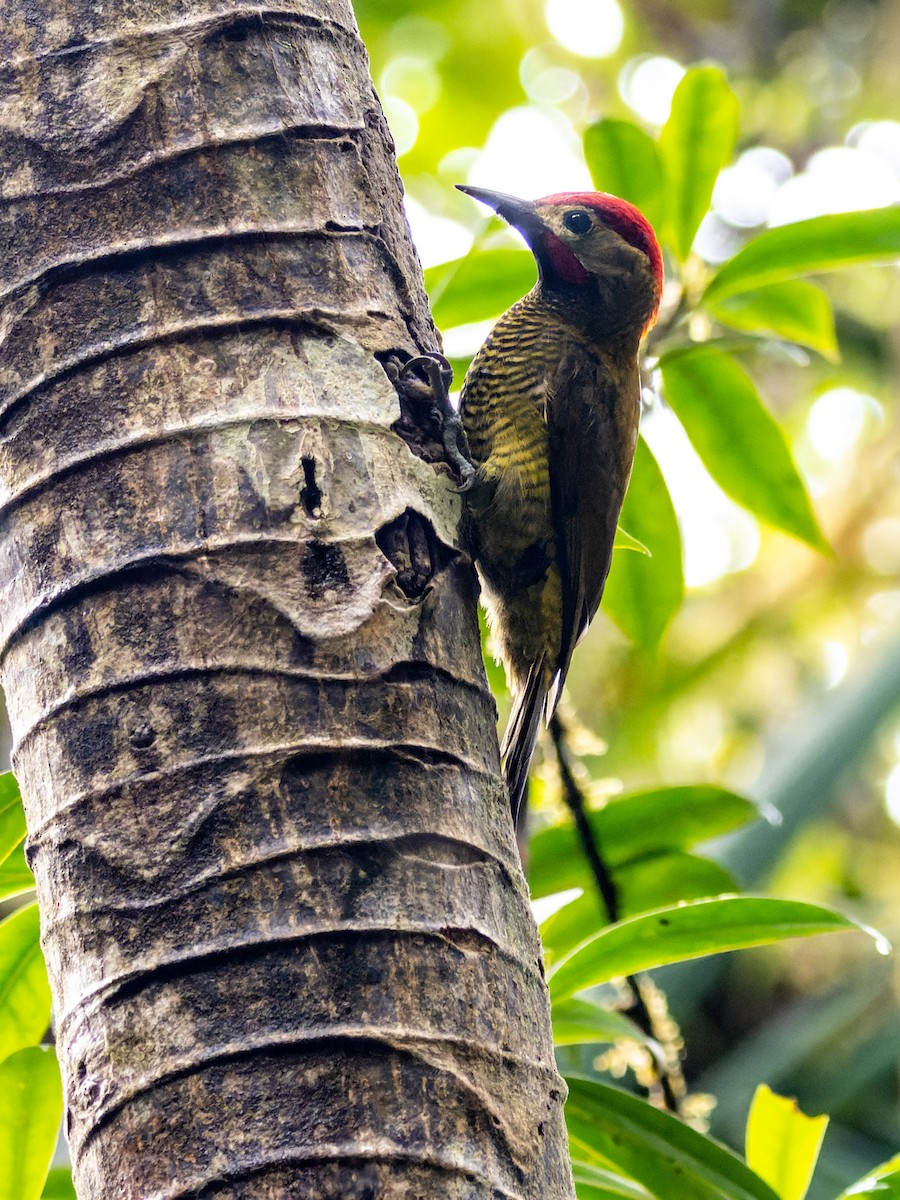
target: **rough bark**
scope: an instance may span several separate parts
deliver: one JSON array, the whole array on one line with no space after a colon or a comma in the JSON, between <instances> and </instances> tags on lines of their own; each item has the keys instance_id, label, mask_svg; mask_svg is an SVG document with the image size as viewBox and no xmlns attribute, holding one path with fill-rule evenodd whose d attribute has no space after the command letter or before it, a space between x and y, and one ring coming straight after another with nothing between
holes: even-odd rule
<instances>
[{"instance_id":1,"label":"rough bark","mask_svg":"<svg viewBox=\"0 0 900 1200\"><path fill-rule=\"evenodd\" d=\"M273 0L263 6L188 0L6 0L0 41L0 586L0 650L42 914L79 1197L274 1197L569 1197L572 1193L539 952L498 773L493 707L479 663L472 566L459 546L460 502L444 470L401 406L381 363L434 346L434 335L404 220L392 150L345 0Z\"/></svg>"}]
</instances>

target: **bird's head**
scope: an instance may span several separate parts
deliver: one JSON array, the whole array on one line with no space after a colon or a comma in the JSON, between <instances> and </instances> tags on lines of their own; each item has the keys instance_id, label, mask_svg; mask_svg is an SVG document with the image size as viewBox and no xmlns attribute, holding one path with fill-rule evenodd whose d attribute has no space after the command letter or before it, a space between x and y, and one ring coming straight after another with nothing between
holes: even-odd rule
<instances>
[{"instance_id":1,"label":"bird's head","mask_svg":"<svg viewBox=\"0 0 900 1200\"><path fill-rule=\"evenodd\" d=\"M653 228L637 207L615 196L599 192L560 193L529 201L474 186L458 185L459 190L488 205L524 236L537 262L543 289L594 298L604 307L631 317L638 328L645 331L654 325L663 288L663 259Z\"/></svg>"}]
</instances>

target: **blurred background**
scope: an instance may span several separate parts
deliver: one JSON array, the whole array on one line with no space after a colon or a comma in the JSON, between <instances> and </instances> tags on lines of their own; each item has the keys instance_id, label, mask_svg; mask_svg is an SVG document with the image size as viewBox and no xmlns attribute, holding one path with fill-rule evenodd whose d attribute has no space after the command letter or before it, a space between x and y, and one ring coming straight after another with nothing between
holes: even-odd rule
<instances>
[{"instance_id":1,"label":"blurred background","mask_svg":"<svg viewBox=\"0 0 900 1200\"><path fill-rule=\"evenodd\" d=\"M686 594L655 654L633 644L602 611L575 659L567 698L597 799L644 786L710 781L779 808L781 825L759 824L713 849L748 890L832 904L900 941L900 440L894 415L900 366L900 273L895 265L866 265L818 277L834 306L840 354L807 351L772 337L757 342L744 360L792 447L834 557L760 524L713 483L671 411L650 395L643 428L671 491L682 536ZM721 173L694 247L694 263L719 264L761 228L824 214L888 205L900 201L900 0L490 0L356 0L356 11L397 148L410 220L449 355L460 372L492 322L465 320L465 306L446 303L455 275L440 266L467 254L518 243L451 185L466 181L527 196L593 187L581 146L583 131L600 117L625 118L658 133L686 66L720 63L740 101L740 133L734 161ZM712 959L657 973L684 1036L689 1087L715 1095L711 1132L739 1147L751 1093L760 1080L833 1118L811 1196L826 1198L900 1147L898 966L860 937L828 937ZM551 762L537 768L537 809L559 812Z\"/></svg>"}]
</instances>

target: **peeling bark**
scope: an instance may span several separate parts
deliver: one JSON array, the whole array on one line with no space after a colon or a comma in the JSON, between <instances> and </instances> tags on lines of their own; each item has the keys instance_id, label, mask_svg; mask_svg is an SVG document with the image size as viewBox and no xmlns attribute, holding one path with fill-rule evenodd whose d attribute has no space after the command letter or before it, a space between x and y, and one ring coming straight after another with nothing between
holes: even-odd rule
<instances>
[{"instance_id":1,"label":"peeling bark","mask_svg":"<svg viewBox=\"0 0 900 1200\"><path fill-rule=\"evenodd\" d=\"M346 0L275 0L259 6L196 0L7 0L0 36L0 512L0 668L10 710L54 998L76 1183L81 1200L116 1197L507 1198L554 1200L572 1194L540 956L499 773L493 710L479 659L473 567L460 546L460 502L446 470L406 444L398 397L381 362L431 349L436 341L402 212L393 153Z\"/></svg>"}]
</instances>

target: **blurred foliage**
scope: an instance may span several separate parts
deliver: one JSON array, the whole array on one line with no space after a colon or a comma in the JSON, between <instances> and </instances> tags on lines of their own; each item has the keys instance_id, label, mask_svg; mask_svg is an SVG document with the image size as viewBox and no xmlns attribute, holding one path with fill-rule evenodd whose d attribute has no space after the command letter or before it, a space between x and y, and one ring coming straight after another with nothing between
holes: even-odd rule
<instances>
[{"instance_id":1,"label":"blurred foliage","mask_svg":"<svg viewBox=\"0 0 900 1200\"><path fill-rule=\"evenodd\" d=\"M543 923L560 1063L570 1079L569 1124L579 1198L829 1200L863 1192L900 1198L900 1015L895 967L865 937L781 938L850 926L833 909L900 939L900 443L893 410L900 380L900 178L900 0L494 0L356 0L356 10L391 127L436 318L459 377L491 320L533 283L533 264L518 242L451 187L466 181L530 196L593 185L629 197L649 214L665 244L668 286L660 322L647 344L645 430L622 528L651 554L618 549L603 609L576 656L566 702L578 776L619 897L619 921L608 927L562 803L557 770L550 754L535 773L531 880L535 897L582 889ZM0 776L0 897L12 912L0 926L0 1005L3 1021L0 1200L72 1196L66 1167L47 1172L59 1122L59 1077L42 1040L48 1011L17 790ZM669 1041L686 1045L687 1125L632 1094L662 1049L624 1013L619 973L764 941L772 947L665 967L657 975L670 999ZM503 674L489 663L489 679L503 702ZM703 899L748 886L757 897ZM832 1117L816 1167L823 1124L805 1111ZM737 1154L697 1130L706 1122ZM797 1097L803 1112L759 1086Z\"/></svg>"},{"instance_id":2,"label":"blurred foliage","mask_svg":"<svg viewBox=\"0 0 900 1200\"><path fill-rule=\"evenodd\" d=\"M625 918L734 877L755 892L833 906L898 938L900 927L900 442L894 414L900 371L900 222L894 205L900 196L900 2L896 0L691 0L503 0L490 6L455 0L418 5L357 0L357 14L398 145L411 222L445 345L460 377L491 320L532 284L533 265L514 237L452 188L464 181L528 196L595 186L627 196L647 212L663 239L669 283L660 323L647 345L645 437L623 528L654 555L618 550L603 609L576 655L566 700L580 782L605 821L638 790L710 784L783 810L781 826L759 821L697 850L699 835L680 844L646 833L646 844L609 852ZM689 1088L716 1096L710 1128L739 1150L754 1090L764 1081L832 1119L808 1195L829 1200L900 1146L900 1032L894 968L864 938L827 936L666 969L659 973L684 1036ZM584 895L548 921L565 947L596 932L602 918L564 814L556 767L549 752L533 778L535 892L582 886ZM567 1016L563 1067L592 1075L598 1049L572 1045L582 1011ZM648 1195L647 1181L626 1185L580 1174L579 1195Z\"/></svg>"}]
</instances>

